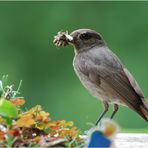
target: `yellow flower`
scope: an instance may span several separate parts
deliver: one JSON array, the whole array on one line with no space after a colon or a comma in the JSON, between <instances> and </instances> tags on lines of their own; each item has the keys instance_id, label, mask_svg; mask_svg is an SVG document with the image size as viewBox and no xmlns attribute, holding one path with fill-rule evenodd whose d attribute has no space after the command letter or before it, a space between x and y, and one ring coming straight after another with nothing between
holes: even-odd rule
<instances>
[{"instance_id":1,"label":"yellow flower","mask_svg":"<svg viewBox=\"0 0 148 148\"><path fill-rule=\"evenodd\" d=\"M16 125L19 127L30 127L35 124L35 122L32 115L25 115L23 116L19 119L16 121Z\"/></svg>"}]
</instances>

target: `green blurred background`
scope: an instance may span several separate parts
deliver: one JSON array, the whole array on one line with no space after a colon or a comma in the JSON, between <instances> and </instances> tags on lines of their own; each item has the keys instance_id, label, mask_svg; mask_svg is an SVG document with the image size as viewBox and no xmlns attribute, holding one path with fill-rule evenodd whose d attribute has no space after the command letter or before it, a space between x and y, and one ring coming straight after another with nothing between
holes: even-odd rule
<instances>
[{"instance_id":1,"label":"green blurred background","mask_svg":"<svg viewBox=\"0 0 148 148\"><path fill-rule=\"evenodd\" d=\"M52 43L54 35L61 30L67 30L70 32L79 28L91 28L101 33L112 50L120 57L123 62L135 77L140 85L146 97L148 97L148 93L147 89L148 83L148 8L148 2L0 2L0 75L9 74L10 85L13 82L16 86L22 78L23 82L21 91L27 102L27 109L37 104L41 104L45 110L50 112L53 120L64 119L74 121L78 128L85 130L90 127L89 122L94 123L102 110L102 105L93 97L89 94L81 84L75 74L72 65L73 57L74 55L73 48L69 46L62 49L57 49ZM115 118L115 119L120 125L123 131L148 131L147 123L135 113L129 109L122 106ZM112 107L107 115L109 116L112 111Z\"/></svg>"}]
</instances>

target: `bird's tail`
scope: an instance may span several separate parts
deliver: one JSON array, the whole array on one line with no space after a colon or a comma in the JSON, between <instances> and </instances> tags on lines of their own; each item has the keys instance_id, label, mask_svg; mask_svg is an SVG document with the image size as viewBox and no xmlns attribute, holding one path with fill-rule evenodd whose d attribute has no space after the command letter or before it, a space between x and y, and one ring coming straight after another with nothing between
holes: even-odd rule
<instances>
[{"instance_id":1,"label":"bird's tail","mask_svg":"<svg viewBox=\"0 0 148 148\"><path fill-rule=\"evenodd\" d=\"M140 112L138 112L148 123L148 102L146 101L147 100L142 98L142 105L140 105Z\"/></svg>"}]
</instances>

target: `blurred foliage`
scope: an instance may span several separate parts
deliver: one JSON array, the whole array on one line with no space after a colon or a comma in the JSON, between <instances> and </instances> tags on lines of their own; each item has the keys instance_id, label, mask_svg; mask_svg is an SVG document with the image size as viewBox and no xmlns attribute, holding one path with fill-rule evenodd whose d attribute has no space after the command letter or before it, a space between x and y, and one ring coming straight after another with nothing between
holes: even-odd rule
<instances>
[{"instance_id":1,"label":"blurred foliage","mask_svg":"<svg viewBox=\"0 0 148 148\"><path fill-rule=\"evenodd\" d=\"M17 90L18 91L13 90L13 85L8 85L8 84L5 86L6 79L5 78L5 82L0 80L0 92L2 92L0 95L0 147L24 147L22 146L33 147L37 146L44 147L50 147L55 146L60 147L58 146L67 147L76 147L84 144L84 140L80 137L80 132L77 128L72 121L61 120L55 121L51 120L50 115L50 113L44 111L40 105L37 105L28 110L22 111L24 110L20 107L25 104L25 100L21 97L16 97L19 93L20 84L19 86ZM116 127L115 130L110 125L110 128L106 127L106 132L104 133L111 133L111 132L116 130ZM108 124L111 125L113 124Z\"/></svg>"},{"instance_id":2,"label":"blurred foliage","mask_svg":"<svg viewBox=\"0 0 148 148\"><path fill-rule=\"evenodd\" d=\"M73 70L72 63L73 57L74 55L73 48L69 46L64 49L57 49L52 43L54 35L61 30L67 30L70 32L79 28L91 28L101 33L112 50L120 57L123 62L135 77L142 88L146 97L148 97L147 84L148 68L147 70L148 46L148 2L0 2L0 71L1 71L0 75L8 74L10 80L17 84L21 80L23 80L21 91L23 95L28 99L27 107L29 108L37 104L41 104L44 108L46 110L50 112L54 120L61 119L70 120L74 121L79 128L86 129L90 127L86 123L95 121L102 110L102 107L99 102L88 93L79 81ZM115 118L115 120L124 128L146 128L148 124L135 113L129 109L122 106ZM107 115L111 115L112 109L110 111Z\"/></svg>"}]
</instances>

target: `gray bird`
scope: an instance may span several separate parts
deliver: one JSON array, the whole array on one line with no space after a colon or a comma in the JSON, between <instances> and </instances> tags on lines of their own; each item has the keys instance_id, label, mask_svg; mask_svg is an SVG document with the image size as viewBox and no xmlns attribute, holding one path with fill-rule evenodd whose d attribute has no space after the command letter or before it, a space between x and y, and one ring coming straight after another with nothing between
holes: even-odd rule
<instances>
[{"instance_id":1,"label":"gray bird","mask_svg":"<svg viewBox=\"0 0 148 148\"><path fill-rule=\"evenodd\" d=\"M75 56L73 62L74 69L77 75L84 86L88 89L90 93L102 102L104 107L104 110L99 117L96 123L96 126L98 123L108 110L110 104L112 103L114 106L114 110L111 116L111 120L118 110L118 106L119 104L127 106L139 114L143 118L148 122L148 104L146 101L142 91L134 78L130 73L125 67L120 60L108 47L101 35L95 31L88 29L81 29L74 31L69 35L66 36L69 43L73 44L75 51Z\"/></svg>"}]
</instances>

